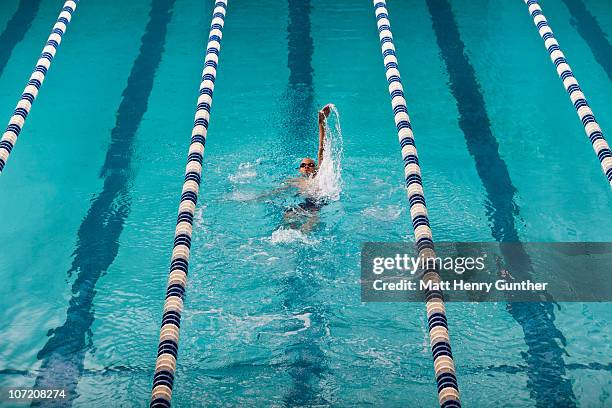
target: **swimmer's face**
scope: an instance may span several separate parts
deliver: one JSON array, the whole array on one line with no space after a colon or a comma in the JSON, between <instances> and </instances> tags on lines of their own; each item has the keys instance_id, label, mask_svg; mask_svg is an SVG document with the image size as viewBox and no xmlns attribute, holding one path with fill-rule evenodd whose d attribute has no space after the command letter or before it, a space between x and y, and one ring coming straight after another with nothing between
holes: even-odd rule
<instances>
[{"instance_id":1,"label":"swimmer's face","mask_svg":"<svg viewBox=\"0 0 612 408\"><path fill-rule=\"evenodd\" d=\"M316 171L315 163L313 159L308 158L304 158L301 162L299 168L298 167L299 172L303 175L314 175Z\"/></svg>"}]
</instances>

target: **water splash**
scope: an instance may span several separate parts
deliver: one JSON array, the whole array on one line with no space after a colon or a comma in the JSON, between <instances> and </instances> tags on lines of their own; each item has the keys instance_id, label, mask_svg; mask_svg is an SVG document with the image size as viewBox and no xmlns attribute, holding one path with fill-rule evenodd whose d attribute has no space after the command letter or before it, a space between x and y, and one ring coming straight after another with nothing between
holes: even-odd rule
<instances>
[{"instance_id":1,"label":"water splash","mask_svg":"<svg viewBox=\"0 0 612 408\"><path fill-rule=\"evenodd\" d=\"M339 200L342 189L342 179L341 174L342 168L343 146L343 138L340 123L340 116L338 111L334 105L332 105L332 112L325 124L326 138L325 136L323 159L317 173L317 175L313 180L312 187L313 191L309 191L317 200L324 201L335 201Z\"/></svg>"},{"instance_id":2,"label":"water splash","mask_svg":"<svg viewBox=\"0 0 612 408\"><path fill-rule=\"evenodd\" d=\"M297 314L293 316L294 319L299 320L303 323L303 327L290 331L283 333L284 336L288 336L295 335L299 333L309 329L312 325L312 322L311 317L312 313L307 312L302 314Z\"/></svg>"},{"instance_id":3,"label":"water splash","mask_svg":"<svg viewBox=\"0 0 612 408\"><path fill-rule=\"evenodd\" d=\"M225 198L232 201L243 202L249 202L257 200L259 196L260 195L255 192L233 191L230 193L226 194Z\"/></svg>"},{"instance_id":4,"label":"water splash","mask_svg":"<svg viewBox=\"0 0 612 408\"><path fill-rule=\"evenodd\" d=\"M399 219L404 210L401 206L397 205L390 205L386 206L374 206L365 208L361 213L365 216L372 218L379 221L391 221Z\"/></svg>"},{"instance_id":5,"label":"water splash","mask_svg":"<svg viewBox=\"0 0 612 408\"><path fill-rule=\"evenodd\" d=\"M198 228L200 229L205 227L204 210L204 206L200 206L202 207L197 208L194 217L194 225Z\"/></svg>"},{"instance_id":6,"label":"water splash","mask_svg":"<svg viewBox=\"0 0 612 408\"><path fill-rule=\"evenodd\" d=\"M250 183L257 175L256 167L261 163L261 159L258 159L253 162L240 163L238 169L235 173L228 176L229 181L236 184Z\"/></svg>"},{"instance_id":7,"label":"water splash","mask_svg":"<svg viewBox=\"0 0 612 408\"><path fill-rule=\"evenodd\" d=\"M299 241L306 244L313 245L317 244L319 241L315 239L310 238L298 229L280 227L272 233L270 240L272 244L283 244L295 242Z\"/></svg>"}]
</instances>

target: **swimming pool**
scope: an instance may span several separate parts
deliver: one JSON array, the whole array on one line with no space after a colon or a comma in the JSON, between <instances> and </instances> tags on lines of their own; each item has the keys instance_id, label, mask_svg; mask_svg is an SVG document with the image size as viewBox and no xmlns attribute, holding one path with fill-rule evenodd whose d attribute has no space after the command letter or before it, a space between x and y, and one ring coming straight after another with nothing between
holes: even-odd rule
<instances>
[{"instance_id":1,"label":"swimming pool","mask_svg":"<svg viewBox=\"0 0 612 408\"><path fill-rule=\"evenodd\" d=\"M372 6L369 2L267 1L229 4L195 229L174 396L174 405L265 406L435 406L437 400L423 304L361 304L359 285L359 255L363 241L412 241L412 230ZM212 2L185 0L132 1L119 6L96 0L81 3L18 144L0 180L1 245L0 269L3 340L0 346L0 387L31 387L59 376L75 388L74 406L144 406L149 398L170 252ZM419 155L435 241L487 241L517 238L534 242L610 241L612 195L586 137L522 1L420 1L388 2ZM555 397L569 405L608 406L611 391L609 304L564 303L548 310L545 330L531 330L502 303L453 303L446 306L464 406L549 406ZM251 197L274 188L294 173L300 159L316 151L316 109L333 101L341 114L344 153L342 198L321 209L321 223L311 235L279 234L286 199L255 201ZM605 0L540 1L603 129L611 129L612 87L605 35L612 33L612 6ZM26 31L2 35L0 111L8 118L60 6L57 2L6 0L0 10L0 28L17 17ZM549 361L543 361L537 347L547 347Z\"/></svg>"}]
</instances>

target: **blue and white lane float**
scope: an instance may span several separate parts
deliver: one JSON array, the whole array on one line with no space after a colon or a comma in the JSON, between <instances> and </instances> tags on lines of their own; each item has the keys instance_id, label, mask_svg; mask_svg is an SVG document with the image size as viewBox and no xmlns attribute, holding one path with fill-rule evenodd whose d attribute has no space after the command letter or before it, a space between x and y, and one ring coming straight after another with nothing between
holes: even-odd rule
<instances>
[{"instance_id":1,"label":"blue and white lane float","mask_svg":"<svg viewBox=\"0 0 612 408\"><path fill-rule=\"evenodd\" d=\"M612 188L612 152L594 115L566 59L564 54L561 50L552 30L550 27L546 18L543 14L540 6L536 0L523 0L528 7L531 15L553 63L555 64L557 72L570 98L583 125L585 131L599 160L604 173Z\"/></svg>"},{"instance_id":2,"label":"blue and white lane float","mask_svg":"<svg viewBox=\"0 0 612 408\"><path fill-rule=\"evenodd\" d=\"M23 92L0 142L0 174L2 173L11 152L23 127L34 102L43 83L49 68L70 22L79 0L74 1L66 1L59 16L45 45L35 68Z\"/></svg>"},{"instance_id":3,"label":"blue and white lane float","mask_svg":"<svg viewBox=\"0 0 612 408\"><path fill-rule=\"evenodd\" d=\"M435 258L433 241L424 194L418 157L402 84L385 1L381 0L373 0L375 12L391 101L404 164L404 170L411 215L417 247L420 256L424 258ZM433 355L439 402L441 407L448 408L461 407L454 363L451 349L445 308L441 292L432 290L426 292L426 301L430 343ZM436 270L427 270L423 276L424 281L440 282L440 276Z\"/></svg>"},{"instance_id":4,"label":"blue and white lane float","mask_svg":"<svg viewBox=\"0 0 612 408\"><path fill-rule=\"evenodd\" d=\"M194 124L179 208L169 276L163 313L150 407L155 408L170 407L177 360L180 323L187 278L193 223L202 172L202 163L209 122L223 27L227 4L227 0L217 0L214 8L201 83Z\"/></svg>"}]
</instances>

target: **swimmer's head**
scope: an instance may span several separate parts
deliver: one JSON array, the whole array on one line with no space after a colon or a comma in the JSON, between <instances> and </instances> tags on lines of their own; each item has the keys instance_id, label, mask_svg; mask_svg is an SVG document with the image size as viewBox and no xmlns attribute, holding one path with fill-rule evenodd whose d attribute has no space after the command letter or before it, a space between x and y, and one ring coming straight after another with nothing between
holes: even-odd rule
<instances>
[{"instance_id":1,"label":"swimmer's head","mask_svg":"<svg viewBox=\"0 0 612 408\"><path fill-rule=\"evenodd\" d=\"M316 172L316 165L313 159L307 157L303 159L302 159L299 167L298 168L299 172L303 175L308 176L314 175Z\"/></svg>"}]
</instances>

